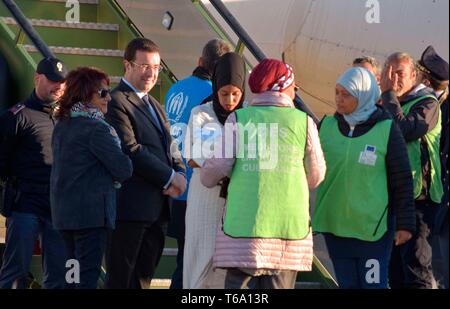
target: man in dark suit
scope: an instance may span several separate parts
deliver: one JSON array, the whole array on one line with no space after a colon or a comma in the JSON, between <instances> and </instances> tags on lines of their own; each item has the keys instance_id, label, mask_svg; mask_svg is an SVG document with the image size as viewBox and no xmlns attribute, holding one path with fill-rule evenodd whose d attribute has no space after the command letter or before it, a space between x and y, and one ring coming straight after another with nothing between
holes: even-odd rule
<instances>
[{"instance_id":1,"label":"man in dark suit","mask_svg":"<svg viewBox=\"0 0 450 309\"><path fill-rule=\"evenodd\" d=\"M172 143L169 125L163 109L157 101L147 93L156 85L160 68L160 60L159 49L156 44L146 38L138 38L131 41L125 50L124 59L125 74L120 83L112 92L106 119L116 130L121 140L124 152L130 156L133 164L133 176L124 183L117 196L117 217L116 228L109 237L106 255L107 276L106 288L142 288L149 285L164 248L165 228L170 216L169 205L169 198L181 195L186 187L185 170L177 147L171 147Z\"/></svg>"}]
</instances>

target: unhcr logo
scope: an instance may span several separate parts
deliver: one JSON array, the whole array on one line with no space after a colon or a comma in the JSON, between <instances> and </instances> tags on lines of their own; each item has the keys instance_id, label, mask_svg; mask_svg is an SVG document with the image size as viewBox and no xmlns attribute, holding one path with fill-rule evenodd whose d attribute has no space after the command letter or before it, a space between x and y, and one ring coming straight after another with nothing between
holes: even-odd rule
<instances>
[{"instance_id":1,"label":"unhcr logo","mask_svg":"<svg viewBox=\"0 0 450 309\"><path fill-rule=\"evenodd\" d=\"M172 95L173 96L169 97L168 104L168 110L167 108L168 113L173 115L175 117L169 117L176 120L174 122L178 122L183 113L183 112L186 107L189 96L185 96L183 92L180 92L180 93Z\"/></svg>"}]
</instances>

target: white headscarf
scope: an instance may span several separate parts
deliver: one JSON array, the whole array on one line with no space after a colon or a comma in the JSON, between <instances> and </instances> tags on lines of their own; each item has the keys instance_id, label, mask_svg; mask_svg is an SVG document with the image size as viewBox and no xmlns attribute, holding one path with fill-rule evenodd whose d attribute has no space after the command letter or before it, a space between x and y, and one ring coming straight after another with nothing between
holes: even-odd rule
<instances>
[{"instance_id":1,"label":"white headscarf","mask_svg":"<svg viewBox=\"0 0 450 309\"><path fill-rule=\"evenodd\" d=\"M376 104L380 97L381 93L375 77L371 72L364 68L358 67L348 69L338 80L337 83L343 87L353 96L358 99L358 106L351 114L343 115L344 118L349 125L353 127L368 120L371 115L376 109Z\"/></svg>"}]
</instances>

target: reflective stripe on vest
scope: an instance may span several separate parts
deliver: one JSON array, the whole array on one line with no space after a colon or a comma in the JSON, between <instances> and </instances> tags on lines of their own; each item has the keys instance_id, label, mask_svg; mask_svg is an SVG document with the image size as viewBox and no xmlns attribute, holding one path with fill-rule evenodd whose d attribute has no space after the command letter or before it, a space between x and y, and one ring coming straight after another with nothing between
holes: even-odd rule
<instances>
[{"instance_id":1,"label":"reflective stripe on vest","mask_svg":"<svg viewBox=\"0 0 450 309\"><path fill-rule=\"evenodd\" d=\"M429 190L431 200L436 203L440 203L443 195L443 187L441 179L440 146L441 124L441 114L439 109L439 114L438 121L435 127L423 137L423 138L428 150L431 169L431 178L430 176L431 184ZM418 198L422 192L423 184L421 157L421 152L420 145L423 139L421 138L407 144L409 158L412 171L414 187L414 198ZM413 105L425 99L430 98L437 99L431 95L425 95L427 96L422 96L411 101L402 106L402 109L406 117L410 111Z\"/></svg>"},{"instance_id":2,"label":"reflective stripe on vest","mask_svg":"<svg viewBox=\"0 0 450 309\"><path fill-rule=\"evenodd\" d=\"M238 135L237 159L233 169L228 192L228 197L224 222L224 233L233 237L295 239L303 239L308 235L310 228L309 203L309 191L303 162L306 143L307 129L307 117L305 113L293 108L266 106L251 106L236 112L238 128Z\"/></svg>"},{"instance_id":3,"label":"reflective stripe on vest","mask_svg":"<svg viewBox=\"0 0 450 309\"><path fill-rule=\"evenodd\" d=\"M393 120L383 120L374 125L368 132L361 136L351 138L342 135L338 127L338 121L333 117L326 117L321 124L320 133L321 142L326 162L327 169L325 178L317 190L316 207L313 217L313 231L331 233L337 236L355 238L366 241L377 241L387 232L388 186L387 182L386 161L387 147Z\"/></svg>"}]
</instances>

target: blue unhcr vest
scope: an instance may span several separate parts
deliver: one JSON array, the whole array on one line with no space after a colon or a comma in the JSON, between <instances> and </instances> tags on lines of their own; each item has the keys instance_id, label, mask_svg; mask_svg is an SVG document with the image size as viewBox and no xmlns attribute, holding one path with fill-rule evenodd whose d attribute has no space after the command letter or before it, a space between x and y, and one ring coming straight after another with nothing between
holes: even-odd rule
<instances>
[{"instance_id":1,"label":"blue unhcr vest","mask_svg":"<svg viewBox=\"0 0 450 309\"><path fill-rule=\"evenodd\" d=\"M172 137L177 141L180 151L182 151L183 143L187 126L192 109L200 104L208 97L212 94L212 83L208 80L204 80L194 76L189 77L179 81L171 86L165 97L165 110L170 123ZM186 167L187 184L188 184L186 191L176 199L185 201L187 197L189 185L189 181L192 175L192 169L187 164L186 160L183 157L183 161Z\"/></svg>"}]
</instances>

